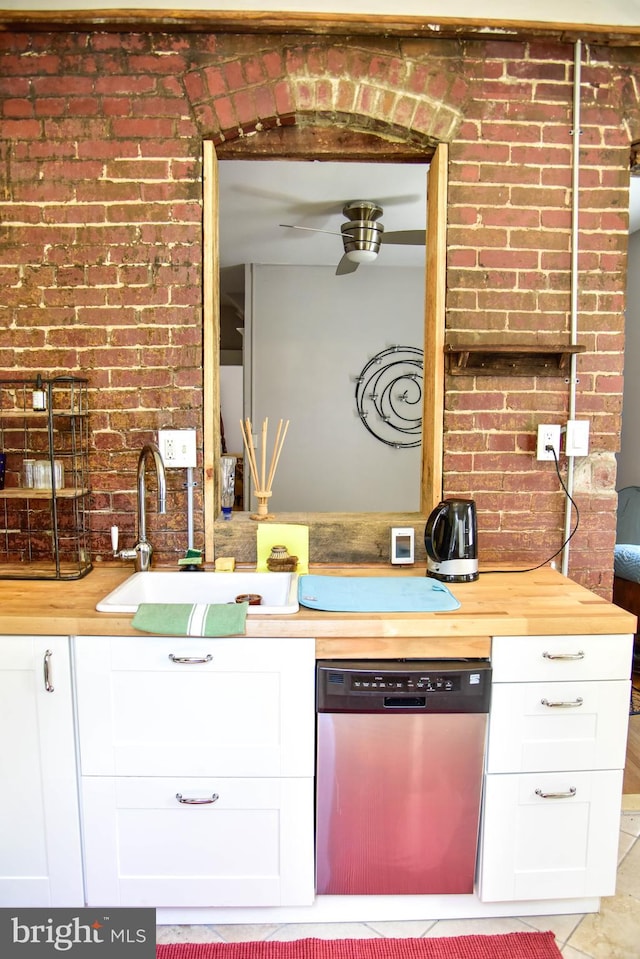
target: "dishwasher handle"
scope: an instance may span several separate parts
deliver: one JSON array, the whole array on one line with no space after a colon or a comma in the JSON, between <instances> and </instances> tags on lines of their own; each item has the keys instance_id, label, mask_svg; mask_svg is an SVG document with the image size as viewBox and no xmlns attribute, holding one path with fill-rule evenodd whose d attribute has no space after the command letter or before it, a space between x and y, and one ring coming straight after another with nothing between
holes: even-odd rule
<instances>
[{"instance_id":1,"label":"dishwasher handle","mask_svg":"<svg viewBox=\"0 0 640 959\"><path fill-rule=\"evenodd\" d=\"M422 696L416 697L402 697L384 696L383 703L384 708L426 708L426 697Z\"/></svg>"}]
</instances>

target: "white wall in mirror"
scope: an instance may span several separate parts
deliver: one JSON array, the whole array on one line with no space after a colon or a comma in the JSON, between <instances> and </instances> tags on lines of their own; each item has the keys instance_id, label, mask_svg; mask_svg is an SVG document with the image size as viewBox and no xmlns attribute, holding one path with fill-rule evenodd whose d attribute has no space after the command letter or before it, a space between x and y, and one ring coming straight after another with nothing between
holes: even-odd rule
<instances>
[{"instance_id":1,"label":"white wall in mirror","mask_svg":"<svg viewBox=\"0 0 640 959\"><path fill-rule=\"evenodd\" d=\"M640 176L632 176L630 183L630 195L629 228L630 234L640 230Z\"/></svg>"},{"instance_id":2,"label":"white wall in mirror","mask_svg":"<svg viewBox=\"0 0 640 959\"><path fill-rule=\"evenodd\" d=\"M268 160L221 160L218 165L219 193L220 267L229 270L243 263L258 263L336 266L343 252L340 225L344 222L343 207L353 200L368 199L376 202L384 208L380 219L386 231L424 229L426 224L426 179L428 166L421 163L392 163ZM375 265L376 269L397 266L415 266L424 261L423 253L416 247L383 245ZM281 222L329 232L328 233L282 228Z\"/></svg>"},{"instance_id":3,"label":"white wall in mirror","mask_svg":"<svg viewBox=\"0 0 640 959\"><path fill-rule=\"evenodd\" d=\"M229 350L221 358L221 406L227 448L231 453L243 450L237 413L244 381L245 401L242 415L259 426L267 415L273 438L280 417L291 421L275 481L271 508L280 511L411 511L419 509L420 448L392 449L369 434L356 414L354 378L371 357L392 344L423 348L425 248L421 245L383 245L375 261L348 275L336 276L335 270L344 250L339 225L345 221L343 206L356 199L371 199L382 206L385 232L426 229L427 165L316 161L219 161L221 323L223 340L245 323L244 336L236 336L236 347L248 355L244 379ZM336 450L349 472L349 482L328 466ZM311 231L282 228L281 222L310 227Z\"/></svg>"},{"instance_id":4,"label":"white wall in mirror","mask_svg":"<svg viewBox=\"0 0 640 959\"><path fill-rule=\"evenodd\" d=\"M269 437L274 438L278 420L291 421L275 478L270 508L274 511L390 512L419 510L421 447L394 448L370 433L358 416L355 397L356 379L370 359L391 346L409 346L422 349L424 322L424 269L419 267L388 270L362 269L346 277L336 277L332 266L290 267L257 265L252 268L252 317L245 336L250 335L252 363L249 371L252 387L252 423L258 432L265 416L269 418ZM402 376L392 385L392 404L407 421L421 412L422 376L413 392L414 406L401 398L409 386ZM374 412L368 412L373 430L379 429ZM391 381L397 372L392 368L383 379ZM397 433L399 442L408 439Z\"/></svg>"}]
</instances>

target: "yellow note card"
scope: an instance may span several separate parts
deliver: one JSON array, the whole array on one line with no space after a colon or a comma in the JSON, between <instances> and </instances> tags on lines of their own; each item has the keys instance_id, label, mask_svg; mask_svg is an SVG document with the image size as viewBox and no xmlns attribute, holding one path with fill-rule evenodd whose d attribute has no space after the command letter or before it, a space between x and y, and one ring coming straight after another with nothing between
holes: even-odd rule
<instances>
[{"instance_id":1,"label":"yellow note card","mask_svg":"<svg viewBox=\"0 0 640 959\"><path fill-rule=\"evenodd\" d=\"M273 546L284 545L287 549L289 554L298 557L297 573L302 575L308 573L309 565L309 529L307 525L289 524L275 524L268 522L257 525L257 562L256 571L261 572L268 571L267 561Z\"/></svg>"}]
</instances>

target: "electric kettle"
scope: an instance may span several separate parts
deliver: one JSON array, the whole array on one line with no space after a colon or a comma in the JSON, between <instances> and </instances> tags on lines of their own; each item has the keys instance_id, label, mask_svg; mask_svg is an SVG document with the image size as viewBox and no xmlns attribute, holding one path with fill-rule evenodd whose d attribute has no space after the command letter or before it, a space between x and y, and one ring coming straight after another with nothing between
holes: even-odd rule
<instances>
[{"instance_id":1,"label":"electric kettle","mask_svg":"<svg viewBox=\"0 0 640 959\"><path fill-rule=\"evenodd\" d=\"M427 555L427 566L426 575L447 582L469 582L478 579L477 536L477 520L475 502L469 499L444 499L432 512L428 518L425 529L425 544Z\"/></svg>"}]
</instances>

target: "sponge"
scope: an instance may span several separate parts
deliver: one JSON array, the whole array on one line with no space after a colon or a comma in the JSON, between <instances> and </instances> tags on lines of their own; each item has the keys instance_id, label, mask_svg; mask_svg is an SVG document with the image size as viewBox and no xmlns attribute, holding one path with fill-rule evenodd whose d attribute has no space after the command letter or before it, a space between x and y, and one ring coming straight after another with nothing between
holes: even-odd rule
<instances>
[{"instance_id":1,"label":"sponge","mask_svg":"<svg viewBox=\"0 0 640 959\"><path fill-rule=\"evenodd\" d=\"M202 564L203 560L201 551L196 549L188 548L184 557L178 560L178 566L196 566Z\"/></svg>"}]
</instances>

